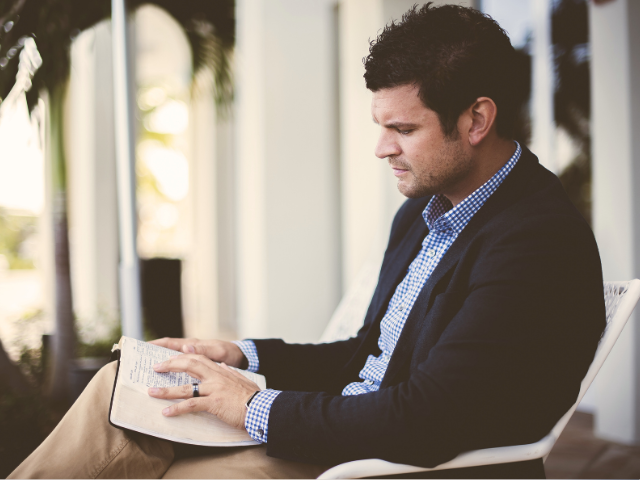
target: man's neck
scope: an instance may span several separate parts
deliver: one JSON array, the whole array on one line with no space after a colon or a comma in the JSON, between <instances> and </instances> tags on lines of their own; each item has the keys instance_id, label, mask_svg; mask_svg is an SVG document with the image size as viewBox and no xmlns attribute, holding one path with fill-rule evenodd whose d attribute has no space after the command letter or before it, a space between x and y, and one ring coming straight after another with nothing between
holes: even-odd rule
<instances>
[{"instance_id":1,"label":"man's neck","mask_svg":"<svg viewBox=\"0 0 640 480\"><path fill-rule=\"evenodd\" d=\"M515 141L497 138L490 142L478 147L474 152L474 164L475 168L466 176L464 180L456 185L454 191L450 192L443 193L451 202L454 207L480 187L498 172L509 160L516 150L516 146Z\"/></svg>"}]
</instances>

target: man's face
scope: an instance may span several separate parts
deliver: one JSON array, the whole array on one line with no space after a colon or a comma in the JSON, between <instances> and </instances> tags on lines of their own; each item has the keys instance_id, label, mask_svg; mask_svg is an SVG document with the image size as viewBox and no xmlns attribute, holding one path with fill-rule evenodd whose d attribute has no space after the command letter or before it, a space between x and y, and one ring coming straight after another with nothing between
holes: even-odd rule
<instances>
[{"instance_id":1,"label":"man's face","mask_svg":"<svg viewBox=\"0 0 640 480\"><path fill-rule=\"evenodd\" d=\"M382 127L375 153L380 159L387 158L394 174L398 179L398 189L403 195L412 198L436 194L455 194L458 186L469 176L472 169L472 160L469 152L465 147L463 135L454 135L451 139L445 136L436 113L424 106L418 95L419 88L414 85L404 85L373 92L372 113L374 121Z\"/></svg>"}]
</instances>

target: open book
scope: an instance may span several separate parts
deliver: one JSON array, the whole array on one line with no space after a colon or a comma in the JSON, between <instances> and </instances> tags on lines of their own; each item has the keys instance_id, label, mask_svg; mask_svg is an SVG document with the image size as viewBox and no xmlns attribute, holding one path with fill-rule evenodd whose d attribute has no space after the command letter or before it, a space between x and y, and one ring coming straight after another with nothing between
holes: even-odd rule
<instances>
[{"instance_id":1,"label":"open book","mask_svg":"<svg viewBox=\"0 0 640 480\"><path fill-rule=\"evenodd\" d=\"M113 350L118 358L118 365L109 414L109 421L114 426L131 430L176 442L205 446L235 446L256 445L246 431L234 428L207 412L188 413L174 417L164 417L161 412L166 407L183 400L169 400L150 397L147 392L149 387L168 387L201 382L183 372L158 373L153 370L153 365L182 353L124 336ZM242 370L235 369L254 382L262 389L266 389L266 381L264 376Z\"/></svg>"}]
</instances>

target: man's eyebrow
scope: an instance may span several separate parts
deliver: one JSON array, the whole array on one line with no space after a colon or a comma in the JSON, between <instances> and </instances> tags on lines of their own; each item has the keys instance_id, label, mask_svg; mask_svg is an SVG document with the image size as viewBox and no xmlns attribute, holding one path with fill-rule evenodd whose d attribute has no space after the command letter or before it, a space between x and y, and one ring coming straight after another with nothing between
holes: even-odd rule
<instances>
[{"instance_id":1,"label":"man's eyebrow","mask_svg":"<svg viewBox=\"0 0 640 480\"><path fill-rule=\"evenodd\" d=\"M383 125L383 127L388 128L390 128L400 130L407 130L414 129L418 127L418 124L409 123L401 122L390 122L392 123L387 123ZM375 117L373 117L372 120L374 124L379 125L379 123Z\"/></svg>"},{"instance_id":2,"label":"man's eyebrow","mask_svg":"<svg viewBox=\"0 0 640 480\"><path fill-rule=\"evenodd\" d=\"M418 126L417 124L400 122L390 122L392 123L387 123L383 125L386 128L388 128L400 130L408 130L417 128Z\"/></svg>"}]
</instances>

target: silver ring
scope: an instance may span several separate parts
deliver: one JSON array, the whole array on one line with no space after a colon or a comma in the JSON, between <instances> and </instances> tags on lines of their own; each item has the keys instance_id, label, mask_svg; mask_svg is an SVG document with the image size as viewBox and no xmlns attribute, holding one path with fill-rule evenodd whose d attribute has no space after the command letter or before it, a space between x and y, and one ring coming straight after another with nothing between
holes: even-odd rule
<instances>
[{"instance_id":1,"label":"silver ring","mask_svg":"<svg viewBox=\"0 0 640 480\"><path fill-rule=\"evenodd\" d=\"M199 384L195 383L192 384L193 390L193 398L198 397L200 396L199 389Z\"/></svg>"}]
</instances>

